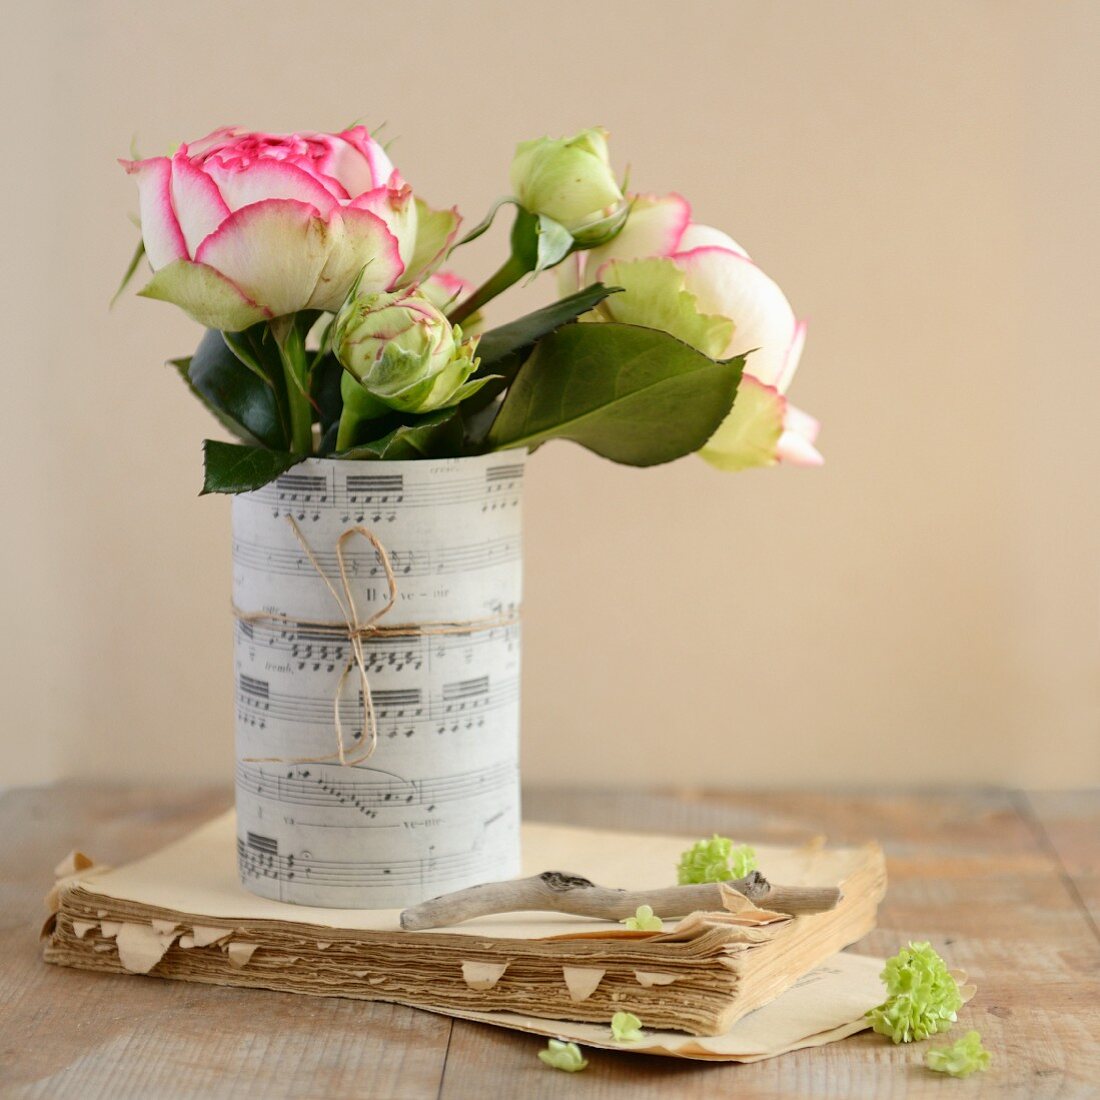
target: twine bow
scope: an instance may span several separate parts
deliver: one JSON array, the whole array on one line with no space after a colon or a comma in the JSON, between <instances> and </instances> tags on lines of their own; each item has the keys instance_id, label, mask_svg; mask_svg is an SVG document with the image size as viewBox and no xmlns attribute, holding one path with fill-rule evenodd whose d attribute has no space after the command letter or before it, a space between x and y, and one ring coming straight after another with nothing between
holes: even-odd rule
<instances>
[{"instance_id":1,"label":"twine bow","mask_svg":"<svg viewBox=\"0 0 1100 1100\"><path fill-rule=\"evenodd\" d=\"M346 637L350 646L350 655L338 681L333 700L333 719L338 751L325 757L243 757L246 762L300 763L321 763L336 760L344 767L364 763L376 750L378 739L377 723L363 643L366 638L473 632L519 621L516 614L467 621L380 626L379 621L390 612L396 603L398 592L396 577L386 548L369 528L359 525L344 530L336 540L335 553L339 573L340 591L321 565L295 519L288 515L287 520L313 568L326 585L340 612L341 622L302 619L276 613L262 612L246 612L234 606L234 615L243 622L273 621L308 627ZM385 573L389 598L384 605L360 621L344 553L345 544L358 534L371 544ZM354 669L358 671L364 720L365 751L353 758L348 758L340 712L340 704L346 684Z\"/></svg>"}]
</instances>

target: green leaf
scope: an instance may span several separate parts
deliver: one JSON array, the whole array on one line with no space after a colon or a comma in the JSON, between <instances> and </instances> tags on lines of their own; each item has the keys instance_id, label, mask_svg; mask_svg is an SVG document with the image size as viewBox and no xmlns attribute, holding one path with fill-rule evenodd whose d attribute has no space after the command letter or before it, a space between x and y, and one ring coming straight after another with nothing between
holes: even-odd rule
<instances>
[{"instance_id":1,"label":"green leaf","mask_svg":"<svg viewBox=\"0 0 1100 1100\"><path fill-rule=\"evenodd\" d=\"M202 393L198 391L192 383L189 376L189 368L191 361L191 357L170 360L168 364L175 368L177 372L194 397L213 415L224 428L247 444L258 446L263 445L246 428L235 420L224 411L211 404Z\"/></svg>"},{"instance_id":2,"label":"green leaf","mask_svg":"<svg viewBox=\"0 0 1100 1100\"><path fill-rule=\"evenodd\" d=\"M302 456L243 445L207 440L203 443L205 475L201 495L216 493L236 494L260 488L302 461Z\"/></svg>"},{"instance_id":3,"label":"green leaf","mask_svg":"<svg viewBox=\"0 0 1100 1100\"><path fill-rule=\"evenodd\" d=\"M452 407L414 418L394 427L375 440L359 445L335 456L348 459L415 459L458 456L463 453L463 424L457 408ZM380 426L393 422L387 419L377 422Z\"/></svg>"},{"instance_id":4,"label":"green leaf","mask_svg":"<svg viewBox=\"0 0 1100 1100\"><path fill-rule=\"evenodd\" d=\"M744 356L723 362L712 360L665 333L656 330L613 323L569 324L541 340L520 370L488 435L492 450L523 446L533 448L553 438L569 439L609 459L629 465L648 466L673 460L701 448L730 411L744 364Z\"/></svg>"},{"instance_id":5,"label":"green leaf","mask_svg":"<svg viewBox=\"0 0 1100 1100\"><path fill-rule=\"evenodd\" d=\"M119 286L110 301L109 308L113 306L129 284L136 272L145 253L144 239L139 238L138 244L125 272Z\"/></svg>"},{"instance_id":6,"label":"green leaf","mask_svg":"<svg viewBox=\"0 0 1100 1100\"><path fill-rule=\"evenodd\" d=\"M250 334L223 334L215 330L208 330L190 360L187 373L191 386L209 407L223 415L228 426L234 424L244 429L243 433L231 427L242 439L276 450L288 450L289 434L281 404L282 378L276 367L265 373L266 359L256 358L248 365L243 359Z\"/></svg>"},{"instance_id":7,"label":"green leaf","mask_svg":"<svg viewBox=\"0 0 1100 1100\"><path fill-rule=\"evenodd\" d=\"M517 353L529 350L538 340L594 308L607 297L618 292L619 288L597 283L508 323L497 327L483 334L479 341L477 351L481 364L478 374L489 373L502 373L498 366Z\"/></svg>"},{"instance_id":8,"label":"green leaf","mask_svg":"<svg viewBox=\"0 0 1100 1100\"><path fill-rule=\"evenodd\" d=\"M489 382L475 395L462 403L468 441L475 451L483 445L497 411L493 404L502 392L509 386L537 341L592 309L619 289L596 283L569 296L481 335L477 350L481 365L472 378L478 380L491 373L497 379Z\"/></svg>"}]
</instances>

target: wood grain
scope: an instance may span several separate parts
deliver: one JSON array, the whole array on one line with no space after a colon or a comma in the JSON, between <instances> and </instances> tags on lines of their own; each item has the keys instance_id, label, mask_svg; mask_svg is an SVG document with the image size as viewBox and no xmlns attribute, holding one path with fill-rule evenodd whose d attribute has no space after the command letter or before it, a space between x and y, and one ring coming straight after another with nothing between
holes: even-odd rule
<instances>
[{"instance_id":1,"label":"wood grain","mask_svg":"<svg viewBox=\"0 0 1100 1100\"><path fill-rule=\"evenodd\" d=\"M62 970L41 963L36 938L51 868L70 848L81 844L95 856L120 862L161 846L222 809L230 799L225 791L62 786L9 793L0 800L0 903L0 1095L22 1098L233 1097L365 1097L401 1100L604 1097L921 1097L966 1091L967 1097L1074 1098L1100 1094L1100 942L1093 923L1097 909L1097 794L1023 795L997 791L889 795L786 793L611 793L540 790L526 792L525 812L532 819L701 835L717 832L762 842L800 842L823 832L840 844L876 837L887 850L891 883L878 930L857 947L867 953L890 954L909 939L930 939L952 965L966 968L980 989L959 1025L978 1027L996 1062L990 1073L956 1084L922 1069L923 1045L896 1048L880 1037L864 1035L830 1046L745 1066L709 1066L591 1051L589 1069L575 1077L549 1070L536 1059L539 1039L403 1008Z\"/></svg>"},{"instance_id":2,"label":"wood grain","mask_svg":"<svg viewBox=\"0 0 1100 1100\"><path fill-rule=\"evenodd\" d=\"M890 954L910 939L930 939L952 965L966 968L980 992L960 1017L960 1026L977 1027L996 1061L992 1070L961 1085L924 1070L921 1045L896 1047L880 1037L866 1034L829 1046L742 1066L692 1066L593 1051L584 1074L549 1079L533 1065L530 1040L481 1025L456 1021L440 1096L449 1100L511 1094L532 1098L675 1097L803 1098L810 1097L943 1097L946 1089L966 1089L967 1096L1035 1098L1096 1097L1100 1088L1100 948L1055 862L1007 792L889 795L842 794L588 793L539 790L526 795L525 814L536 819L702 835L717 831L736 838L796 844L822 832L839 844L877 838L887 850L890 885L877 930L856 948L863 953Z\"/></svg>"},{"instance_id":3,"label":"wood grain","mask_svg":"<svg viewBox=\"0 0 1100 1100\"><path fill-rule=\"evenodd\" d=\"M191 793L62 787L9 793L0 802L0 836L4 837L0 981L0 1096L26 1098L74 1097L83 1100L322 1097L437 1097L451 1025L448 1019L399 1006L302 997L268 991L202 987L185 983L93 974L46 965L40 960L37 936L44 916L41 905L55 863L76 845L119 863L159 847L224 809L232 799L224 789Z\"/></svg>"},{"instance_id":4,"label":"wood grain","mask_svg":"<svg viewBox=\"0 0 1100 1100\"><path fill-rule=\"evenodd\" d=\"M1062 868L1070 889L1076 893L1089 916L1095 934L1100 940L1100 791L1044 791L1040 792L1020 792L1021 811L1033 821L1041 840L1045 841Z\"/></svg>"}]
</instances>

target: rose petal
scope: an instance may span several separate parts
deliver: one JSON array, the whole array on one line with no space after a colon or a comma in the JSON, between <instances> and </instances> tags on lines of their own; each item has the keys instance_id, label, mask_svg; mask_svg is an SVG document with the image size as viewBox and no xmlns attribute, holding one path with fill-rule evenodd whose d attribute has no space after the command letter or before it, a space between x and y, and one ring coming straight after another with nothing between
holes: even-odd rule
<instances>
[{"instance_id":1,"label":"rose petal","mask_svg":"<svg viewBox=\"0 0 1100 1100\"><path fill-rule=\"evenodd\" d=\"M290 199L267 199L236 210L199 246L194 259L215 269L237 286L244 295L276 317L306 308L315 295L334 243L334 228L318 217L313 206ZM315 308L335 308L331 305L319 305Z\"/></svg>"},{"instance_id":2,"label":"rose petal","mask_svg":"<svg viewBox=\"0 0 1100 1100\"><path fill-rule=\"evenodd\" d=\"M415 197L416 213L415 244L399 284L404 287L420 280L431 274L437 264L443 261L458 232L462 220L456 207L446 210L434 210L420 199Z\"/></svg>"},{"instance_id":3,"label":"rose petal","mask_svg":"<svg viewBox=\"0 0 1100 1100\"><path fill-rule=\"evenodd\" d=\"M387 226L398 242L400 257L405 271L412 258L417 244L418 228L418 204L413 201L411 189L401 181L399 176L395 176L393 181L399 185L395 187L387 186L376 188L358 196L344 209L368 211L378 216Z\"/></svg>"},{"instance_id":4,"label":"rose petal","mask_svg":"<svg viewBox=\"0 0 1100 1100\"><path fill-rule=\"evenodd\" d=\"M783 374L789 351L796 335L796 324L793 310L779 286L745 256L727 249L708 246L677 254L671 258L686 272L686 288L696 296L700 313L722 315L731 319L735 327L732 339L724 352L727 357L752 352L747 365L754 378L768 385L775 385Z\"/></svg>"},{"instance_id":5,"label":"rose petal","mask_svg":"<svg viewBox=\"0 0 1100 1100\"><path fill-rule=\"evenodd\" d=\"M791 465L810 467L816 467L824 464L824 458L811 442L793 432L784 431L781 436L776 446L776 455L779 461Z\"/></svg>"},{"instance_id":6,"label":"rose petal","mask_svg":"<svg viewBox=\"0 0 1100 1100\"><path fill-rule=\"evenodd\" d=\"M460 297L473 291L475 285L452 272L440 270L418 284L419 293L440 310L445 312L451 308Z\"/></svg>"},{"instance_id":7,"label":"rose petal","mask_svg":"<svg viewBox=\"0 0 1100 1100\"><path fill-rule=\"evenodd\" d=\"M764 384L751 375L743 374L732 410L708 442L699 452L700 456L713 466L726 471L737 471L750 468L773 465L777 460L777 445L783 433L786 400L775 388Z\"/></svg>"},{"instance_id":8,"label":"rose petal","mask_svg":"<svg viewBox=\"0 0 1100 1100\"><path fill-rule=\"evenodd\" d=\"M785 359L784 365L776 382L777 387L781 393L786 393L798 369L806 338L807 325L805 321L797 321L795 331Z\"/></svg>"},{"instance_id":9,"label":"rose petal","mask_svg":"<svg viewBox=\"0 0 1100 1100\"><path fill-rule=\"evenodd\" d=\"M784 419L784 430L796 433L811 443L815 442L820 431L820 421L788 402Z\"/></svg>"},{"instance_id":10,"label":"rose petal","mask_svg":"<svg viewBox=\"0 0 1100 1100\"><path fill-rule=\"evenodd\" d=\"M227 331L239 331L272 315L249 298L225 276L212 268L186 260L177 260L155 272L153 278L139 293L143 296L170 302L180 307L199 323L206 327Z\"/></svg>"},{"instance_id":11,"label":"rose petal","mask_svg":"<svg viewBox=\"0 0 1100 1100\"><path fill-rule=\"evenodd\" d=\"M334 167L327 170L339 179L353 197L387 183L395 169L393 164L380 144L370 136L366 128L360 124L336 135L351 150L346 154L339 146L333 145ZM356 154L366 165L369 178L363 174L360 165L350 153Z\"/></svg>"},{"instance_id":12,"label":"rose petal","mask_svg":"<svg viewBox=\"0 0 1100 1100\"><path fill-rule=\"evenodd\" d=\"M783 424L784 429L777 444L776 454L779 460L789 464L803 466L820 466L824 464L824 458L814 445L820 430L820 424L816 419L788 402L786 406Z\"/></svg>"},{"instance_id":13,"label":"rose petal","mask_svg":"<svg viewBox=\"0 0 1100 1100\"><path fill-rule=\"evenodd\" d=\"M171 186L171 200L184 237L189 257L193 256L201 242L220 225L230 212L215 183L207 174L193 164L184 152L178 151L172 161Z\"/></svg>"},{"instance_id":14,"label":"rose petal","mask_svg":"<svg viewBox=\"0 0 1100 1100\"><path fill-rule=\"evenodd\" d=\"M715 228L692 222L684 231L676 247L676 251L685 252L704 247L719 247L735 252L748 258L748 252L727 234Z\"/></svg>"},{"instance_id":15,"label":"rose petal","mask_svg":"<svg viewBox=\"0 0 1100 1100\"><path fill-rule=\"evenodd\" d=\"M586 252L586 282L595 282L598 268L612 259L627 260L651 257L664 257L680 250L680 241L690 222L691 209L686 199L675 192L664 196L640 195L634 199L624 228L608 243Z\"/></svg>"},{"instance_id":16,"label":"rose petal","mask_svg":"<svg viewBox=\"0 0 1100 1100\"><path fill-rule=\"evenodd\" d=\"M259 158L246 168L227 167L216 158L210 158L204 164L204 170L216 184L223 198L233 212L269 199L288 199L313 206L322 217L328 218L339 205L338 201L321 182L299 167L288 161L271 158Z\"/></svg>"},{"instance_id":17,"label":"rose petal","mask_svg":"<svg viewBox=\"0 0 1100 1100\"><path fill-rule=\"evenodd\" d=\"M368 293L389 289L404 271L396 239L382 219L370 211L349 208L339 212L330 222L331 250L307 305L311 308L335 311L340 307L352 284L362 270L363 274L360 291Z\"/></svg>"},{"instance_id":18,"label":"rose petal","mask_svg":"<svg viewBox=\"0 0 1100 1100\"><path fill-rule=\"evenodd\" d=\"M139 191L140 220L146 255L155 271L174 261L188 256L187 245L173 209L171 195L171 162L166 156L136 162L120 160L127 173L135 176Z\"/></svg>"},{"instance_id":19,"label":"rose petal","mask_svg":"<svg viewBox=\"0 0 1100 1100\"><path fill-rule=\"evenodd\" d=\"M239 126L227 126L219 128L202 138L181 146L179 150L189 157L200 157L205 156L231 143L233 139L246 132Z\"/></svg>"}]
</instances>

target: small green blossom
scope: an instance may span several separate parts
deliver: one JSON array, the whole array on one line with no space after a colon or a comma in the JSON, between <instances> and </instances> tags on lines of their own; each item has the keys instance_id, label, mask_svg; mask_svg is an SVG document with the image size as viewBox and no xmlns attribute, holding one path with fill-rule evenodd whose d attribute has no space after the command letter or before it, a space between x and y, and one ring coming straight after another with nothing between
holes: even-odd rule
<instances>
[{"instance_id":1,"label":"small green blossom","mask_svg":"<svg viewBox=\"0 0 1100 1100\"><path fill-rule=\"evenodd\" d=\"M748 844L735 847L731 839L715 835L709 839L700 840L682 854L678 869L679 884L717 882L743 878L756 868L756 852Z\"/></svg>"},{"instance_id":2,"label":"small green blossom","mask_svg":"<svg viewBox=\"0 0 1100 1100\"><path fill-rule=\"evenodd\" d=\"M588 1061L582 1057L580 1049L577 1044L556 1039L549 1039L548 1049L539 1051L538 1056L543 1062L553 1068L572 1073L581 1071L587 1067Z\"/></svg>"},{"instance_id":3,"label":"small green blossom","mask_svg":"<svg viewBox=\"0 0 1100 1100\"><path fill-rule=\"evenodd\" d=\"M663 931L663 923L661 918L655 916L652 907L648 905L641 905L636 910L635 916L627 918L621 922L625 925L627 929L639 931Z\"/></svg>"},{"instance_id":4,"label":"small green blossom","mask_svg":"<svg viewBox=\"0 0 1100 1100\"><path fill-rule=\"evenodd\" d=\"M925 1057L926 1066L933 1071L946 1073L954 1077L963 1078L976 1071L984 1071L989 1068L991 1061L991 1054L982 1047L980 1034L974 1029L950 1046L929 1050Z\"/></svg>"},{"instance_id":5,"label":"small green blossom","mask_svg":"<svg viewBox=\"0 0 1100 1100\"><path fill-rule=\"evenodd\" d=\"M620 1011L615 1013L611 1021L611 1032L614 1039L620 1042L631 1042L640 1040L643 1036L641 1031L642 1023L640 1019L632 1013Z\"/></svg>"},{"instance_id":6,"label":"small green blossom","mask_svg":"<svg viewBox=\"0 0 1100 1100\"><path fill-rule=\"evenodd\" d=\"M911 943L888 961L881 975L887 991L887 1000L867 1013L875 1032L888 1036L896 1043L925 1039L931 1035L946 1031L957 1018L957 1011L963 1003L957 984L942 959L927 942Z\"/></svg>"}]
</instances>

